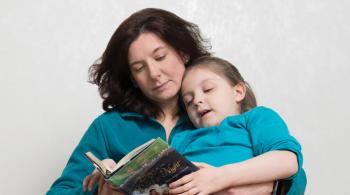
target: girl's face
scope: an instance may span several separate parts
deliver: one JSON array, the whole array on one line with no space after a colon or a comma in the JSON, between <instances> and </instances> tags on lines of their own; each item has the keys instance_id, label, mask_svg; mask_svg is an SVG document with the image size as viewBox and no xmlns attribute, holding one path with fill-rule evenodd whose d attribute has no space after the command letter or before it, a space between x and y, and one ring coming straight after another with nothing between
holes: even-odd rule
<instances>
[{"instance_id":1,"label":"girl's face","mask_svg":"<svg viewBox=\"0 0 350 195\"><path fill-rule=\"evenodd\" d=\"M132 79L137 87L151 100L161 105L165 105L173 101L177 101L180 88L185 69L183 58L169 45L163 41L155 34L146 32L141 34L129 47L128 58Z\"/></svg>"},{"instance_id":2,"label":"girl's face","mask_svg":"<svg viewBox=\"0 0 350 195\"><path fill-rule=\"evenodd\" d=\"M208 68L200 65L186 72L182 85L181 92L182 96L188 115L192 122L197 128L202 127L215 126L220 124L223 119L231 115L240 114L240 101L245 97L245 88L244 84L240 83L233 87L226 79L212 71Z\"/></svg>"}]
</instances>

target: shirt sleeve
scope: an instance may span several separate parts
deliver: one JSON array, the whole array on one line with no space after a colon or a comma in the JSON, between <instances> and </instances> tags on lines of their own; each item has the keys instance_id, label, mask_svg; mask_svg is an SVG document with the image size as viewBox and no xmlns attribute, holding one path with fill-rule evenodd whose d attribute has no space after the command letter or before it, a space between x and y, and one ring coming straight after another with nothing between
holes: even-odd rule
<instances>
[{"instance_id":1,"label":"shirt sleeve","mask_svg":"<svg viewBox=\"0 0 350 195\"><path fill-rule=\"evenodd\" d=\"M98 117L90 126L82 138L70 157L63 171L61 176L53 183L51 187L47 193L47 195L88 195L93 194L94 190L91 192L84 192L82 185L84 178L94 170L93 165L87 160L83 154L88 151L93 152L98 158L102 159L107 158L108 154L104 135L103 130L100 125L99 126ZM96 184L94 189L96 190Z\"/></svg>"},{"instance_id":2,"label":"shirt sleeve","mask_svg":"<svg viewBox=\"0 0 350 195\"><path fill-rule=\"evenodd\" d=\"M274 111L270 109L263 107L258 107L258 108L249 113L246 118L247 122L247 128L251 137L251 139L253 150L254 157L264 153L275 150L287 150L293 152L297 156L298 164L298 172L294 175L288 179L294 178L301 170L303 161L303 157L301 151L301 147L298 141L294 137L289 134L288 127L280 116Z\"/></svg>"}]
</instances>

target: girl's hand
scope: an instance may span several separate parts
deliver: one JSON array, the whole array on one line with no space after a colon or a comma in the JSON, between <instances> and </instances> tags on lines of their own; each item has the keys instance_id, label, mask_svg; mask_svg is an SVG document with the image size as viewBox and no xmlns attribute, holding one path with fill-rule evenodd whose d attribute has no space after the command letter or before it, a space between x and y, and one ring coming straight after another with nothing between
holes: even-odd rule
<instances>
[{"instance_id":1,"label":"girl's hand","mask_svg":"<svg viewBox=\"0 0 350 195\"><path fill-rule=\"evenodd\" d=\"M91 191L93 186L97 181L99 184L98 194L100 194L101 190L102 190L103 186L107 185L103 177L100 172L96 171L98 170L96 168L91 174L85 177L83 183L83 187L84 191ZM113 170L116 164L112 159L106 159L102 160L103 164L108 167L108 168Z\"/></svg>"},{"instance_id":2,"label":"girl's hand","mask_svg":"<svg viewBox=\"0 0 350 195\"><path fill-rule=\"evenodd\" d=\"M205 195L220 191L223 187L222 185L224 178L224 174L221 173L220 169L203 163L193 163L201 169L188 175L187 175L169 185L171 194L181 194L192 195L196 194Z\"/></svg>"}]
</instances>

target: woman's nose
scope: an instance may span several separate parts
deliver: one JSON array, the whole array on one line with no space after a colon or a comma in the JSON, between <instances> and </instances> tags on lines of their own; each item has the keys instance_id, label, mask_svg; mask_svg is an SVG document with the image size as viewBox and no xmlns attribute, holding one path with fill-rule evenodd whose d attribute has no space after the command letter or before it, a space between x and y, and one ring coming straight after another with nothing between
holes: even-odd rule
<instances>
[{"instance_id":1,"label":"woman's nose","mask_svg":"<svg viewBox=\"0 0 350 195\"><path fill-rule=\"evenodd\" d=\"M149 74L152 79L156 79L160 77L161 75L161 71L158 65L158 64L153 62L152 64L149 64Z\"/></svg>"}]
</instances>

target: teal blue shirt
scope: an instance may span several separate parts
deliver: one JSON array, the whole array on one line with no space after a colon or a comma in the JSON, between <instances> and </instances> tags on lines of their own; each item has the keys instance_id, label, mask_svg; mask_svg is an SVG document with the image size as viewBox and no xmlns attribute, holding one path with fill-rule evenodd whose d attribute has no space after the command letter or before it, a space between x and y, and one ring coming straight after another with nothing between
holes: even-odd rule
<instances>
[{"instance_id":1,"label":"teal blue shirt","mask_svg":"<svg viewBox=\"0 0 350 195\"><path fill-rule=\"evenodd\" d=\"M75 195L84 194L89 195L93 193L83 191L82 185L83 179L95 169L88 160L83 155L84 152L91 151L100 159L111 158L117 161L133 149L152 138L160 137L166 141L166 136L164 127L154 119L135 113L122 113L115 111L111 111L103 114L96 118L85 133L69 159L66 166L63 171L61 176L53 183L46 195ZM172 130L168 142L171 144L174 137L177 141L181 141L176 138L179 133L185 130L194 129L187 116L186 115L180 117L175 126ZM305 186L305 181L301 181L300 185Z\"/></svg>"},{"instance_id":2,"label":"teal blue shirt","mask_svg":"<svg viewBox=\"0 0 350 195\"><path fill-rule=\"evenodd\" d=\"M256 107L245 113L228 117L223 120L218 126L181 131L174 137L171 144L176 149L190 160L196 162L204 162L214 166L220 166L243 161L273 150L287 150L296 154L298 160L299 170L295 175L289 178L289 180L304 174L301 169L303 160L300 145L296 139L290 135L287 127L283 120L277 113L270 109L265 107ZM300 189L298 194L303 194L305 186Z\"/></svg>"}]
</instances>

